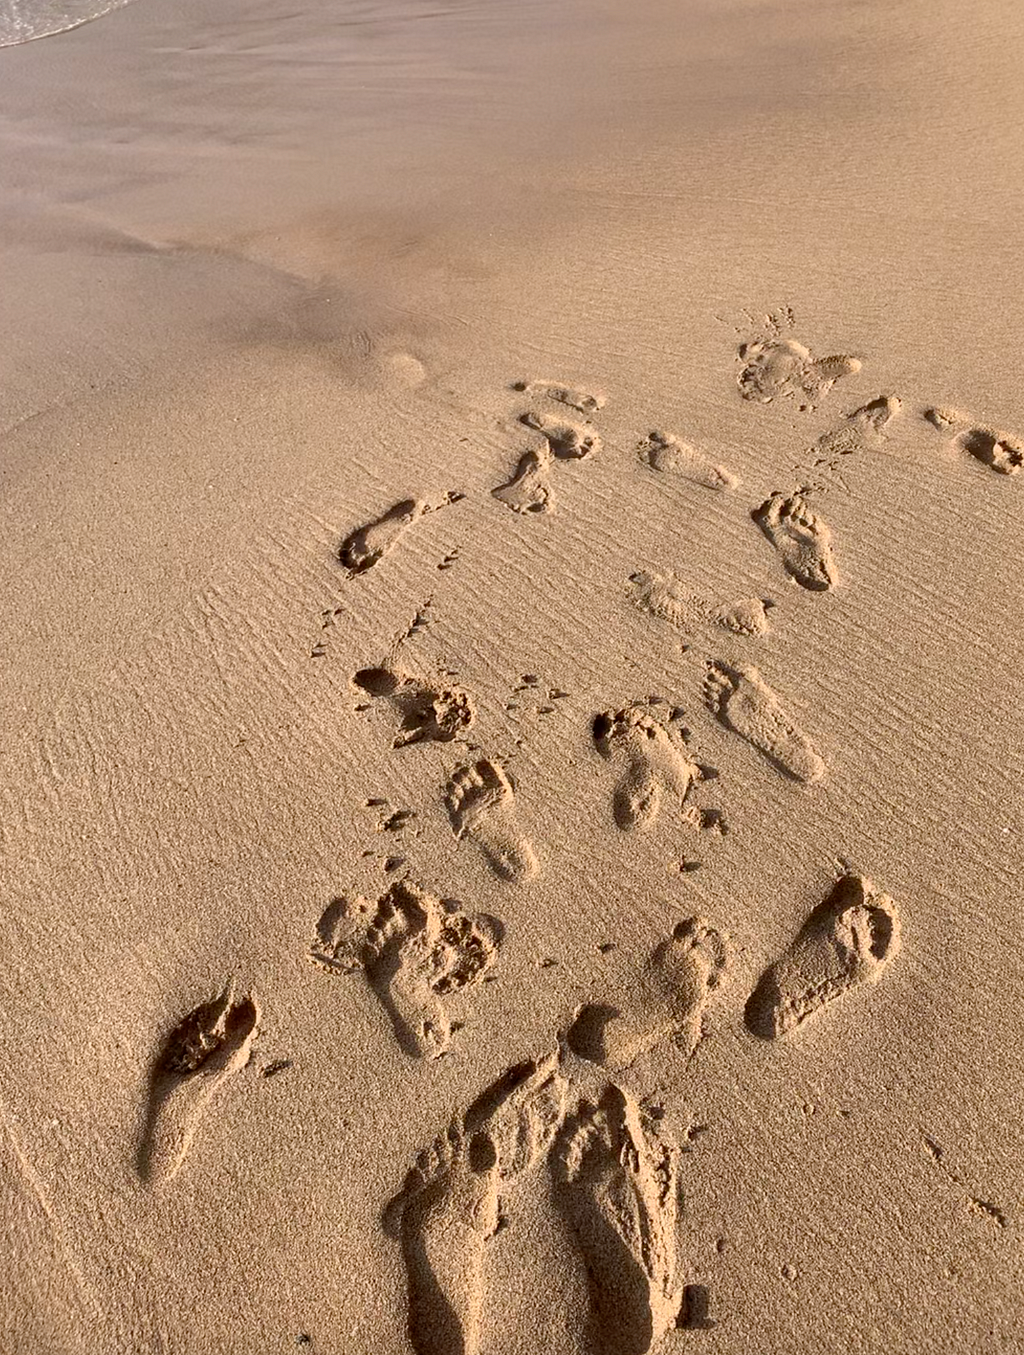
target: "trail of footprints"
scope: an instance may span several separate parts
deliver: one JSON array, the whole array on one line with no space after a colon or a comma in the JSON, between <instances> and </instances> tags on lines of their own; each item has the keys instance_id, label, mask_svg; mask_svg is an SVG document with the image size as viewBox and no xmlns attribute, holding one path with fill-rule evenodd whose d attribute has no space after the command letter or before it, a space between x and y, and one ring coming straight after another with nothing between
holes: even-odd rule
<instances>
[{"instance_id":1,"label":"trail of footprints","mask_svg":"<svg viewBox=\"0 0 1024 1355\"><path fill-rule=\"evenodd\" d=\"M427 1147L384 1212L384 1226L401 1244L407 1275L410 1342L418 1355L476 1355L485 1325L489 1243L514 1216L517 1189L541 1169L579 1247L592 1290L587 1349L598 1355L647 1355L672 1328L709 1325L706 1288L687 1283L677 1243L680 1147L622 1079L650 1052L671 1044L689 1061L706 1035L706 1011L733 968L729 936L701 917L689 917L656 946L628 993L579 1007L546 1054L511 1068ZM405 872L375 898L335 897L317 920L307 957L330 975L361 975L386 1015L401 1052L430 1061L448 1054L461 1023L450 1014L493 976L505 936L501 920L425 889ZM457 843L477 851L502 884L525 887L541 872L542 860L520 822L515 782L501 761L468 742L476 704L448 673L409 673L397 663L397 649L426 623L424 607L387 660L354 673L352 684L364 704L391 712L391 748L460 743L467 753L450 772L439 798ZM895 901L860 874L843 875L758 980L744 1006L745 1025L758 1041L784 1039L857 990L877 985L900 950L900 915ZM153 1061L136 1165L151 1187L169 1182L182 1167L209 1107L253 1057L261 1010L253 993L238 997L233 980L171 1029ZM651 699L592 715L593 753L608 767L608 818L623 834L649 832L666 814L699 830L725 830L722 812L693 804L695 790L718 773L697 760L683 712ZM551 512L557 462L598 456L603 439L590 421L605 406L604 394L549 380L525 380L511 388L539 405L520 414L517 425L533 439L493 498L517 514ZM811 786L826 776L826 761L768 681L750 662L708 657L702 693L708 710L787 778ZM786 311L767 317L759 333L738 349L740 397L759 404L789 397L812 409L834 385L862 368L855 355L817 356L786 333L793 318ZM638 610L680 632L760 639L770 631L768 597L709 602L669 570L630 574L626 595ZM801 487L773 492L749 512L787 575L810 593L828 593L840 584L831 531ZM377 566L422 516L463 498L454 490L437 503L404 499L344 537L338 557L352 579ZM844 459L880 446L902 403L883 395L847 415L811 445L812 469L838 475ZM922 414L955 448L1005 476L1024 465L1021 442L952 410L929 408ZM644 467L716 491L735 492L738 478L675 435L653 431L636 449ZM382 812L382 828L399 830L415 818L413 811ZM263 1068L266 1077L292 1064L279 1058ZM388 856L384 871L402 870L405 857ZM459 556L457 546L437 567L447 570ZM550 413L543 406L559 405L580 418Z\"/></svg>"}]
</instances>

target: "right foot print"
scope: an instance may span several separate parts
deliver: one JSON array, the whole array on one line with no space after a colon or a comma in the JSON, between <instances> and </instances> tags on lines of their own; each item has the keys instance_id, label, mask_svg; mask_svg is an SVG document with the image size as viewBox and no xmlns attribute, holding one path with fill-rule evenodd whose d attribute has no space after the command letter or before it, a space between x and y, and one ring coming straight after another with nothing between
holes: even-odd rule
<instances>
[{"instance_id":1,"label":"right foot print","mask_svg":"<svg viewBox=\"0 0 1024 1355\"><path fill-rule=\"evenodd\" d=\"M541 413L529 412L521 416L520 422L537 431L547 440L555 457L565 460L582 459L599 450L602 442L596 432L588 426L555 419Z\"/></svg>"},{"instance_id":2,"label":"right foot print","mask_svg":"<svg viewBox=\"0 0 1024 1355\"><path fill-rule=\"evenodd\" d=\"M796 341L773 334L739 346L738 357L743 365L737 379L741 395L745 399L767 404L778 397L793 396L811 405L830 389L837 379L859 372L862 364L858 358L847 355L837 355L815 359L809 349Z\"/></svg>"},{"instance_id":3,"label":"right foot print","mask_svg":"<svg viewBox=\"0 0 1024 1355\"><path fill-rule=\"evenodd\" d=\"M687 443L673 435L658 431L652 431L646 440L639 445L638 451L639 459L655 471L677 475L705 487L716 490L735 488L739 483L738 478L722 466L713 464Z\"/></svg>"},{"instance_id":4,"label":"right foot print","mask_svg":"<svg viewBox=\"0 0 1024 1355\"><path fill-rule=\"evenodd\" d=\"M825 523L811 511L805 498L799 493L788 495L776 493L750 514L778 552L785 569L801 586L812 591L828 591L836 585L837 575L831 545L831 532Z\"/></svg>"},{"instance_id":5,"label":"right foot print","mask_svg":"<svg viewBox=\"0 0 1024 1355\"><path fill-rule=\"evenodd\" d=\"M737 599L734 603L710 603L689 592L678 577L670 572L663 575L652 572L638 571L630 576L630 598L639 610L667 621L679 630L688 630L698 621L711 622L740 635L763 635L769 632L767 609L772 605L771 601L753 597Z\"/></svg>"},{"instance_id":6,"label":"right foot print","mask_svg":"<svg viewBox=\"0 0 1024 1355\"><path fill-rule=\"evenodd\" d=\"M453 774L445 794L445 802L456 838L468 838L476 842L495 872L502 879L515 883L527 880L536 874L539 865L532 846L519 829L515 811L515 796L512 783L499 764L485 758L459 768Z\"/></svg>"},{"instance_id":7,"label":"right foot print","mask_svg":"<svg viewBox=\"0 0 1024 1355\"><path fill-rule=\"evenodd\" d=\"M567 1036L572 1051L614 1072L628 1068L642 1054L671 1038L687 1058L693 1054L702 1035L704 1010L725 977L728 963L728 937L709 926L703 919L692 918L677 925L671 938L661 943L650 957L637 989L626 1010L605 1006L586 1006L580 1011Z\"/></svg>"},{"instance_id":8,"label":"right foot print","mask_svg":"<svg viewBox=\"0 0 1024 1355\"><path fill-rule=\"evenodd\" d=\"M484 1258L486 1245L500 1225L509 1191L547 1152L565 1118L568 1087L557 1066L557 1054L513 1068L475 1101L466 1114L421 1155L407 1177L404 1187L385 1212L385 1225L401 1238L408 1276L410 1337L417 1355L473 1355L478 1350L485 1283Z\"/></svg>"},{"instance_id":9,"label":"right foot print","mask_svg":"<svg viewBox=\"0 0 1024 1355\"><path fill-rule=\"evenodd\" d=\"M674 1325L683 1295L677 1276L676 1237L679 1206L678 1148L658 1135L629 1093L610 1083L597 1106L584 1101L559 1140L554 1164L557 1194L576 1233L591 1285L592 1311L587 1349L591 1355L646 1355Z\"/></svg>"},{"instance_id":10,"label":"right foot print","mask_svg":"<svg viewBox=\"0 0 1024 1355\"><path fill-rule=\"evenodd\" d=\"M543 513L553 511L552 493L548 475L552 459L550 444L545 440L542 448L528 450L523 454L511 479L491 491L492 496L516 513Z\"/></svg>"},{"instance_id":11,"label":"right foot print","mask_svg":"<svg viewBox=\"0 0 1024 1355\"><path fill-rule=\"evenodd\" d=\"M602 757L619 765L620 773L613 795L613 816L618 827L623 830L646 829L652 826L658 815L664 794L669 793L682 807L693 781L700 778L700 769L688 758L683 738L675 729L660 722L647 707L633 705L619 711L607 711L595 716L592 727L594 743Z\"/></svg>"},{"instance_id":12,"label":"right foot print","mask_svg":"<svg viewBox=\"0 0 1024 1355\"><path fill-rule=\"evenodd\" d=\"M875 890L870 880L850 874L839 880L826 900L812 912L786 954L766 971L746 1005L746 1022L751 1031L762 1038L776 1038L790 1032L827 1005L861 985L878 983L899 948L900 931L898 910L890 897Z\"/></svg>"},{"instance_id":13,"label":"right foot print","mask_svg":"<svg viewBox=\"0 0 1024 1355\"><path fill-rule=\"evenodd\" d=\"M970 426L966 417L957 411L938 409L930 409L925 412L925 418L935 427L942 431L958 429L953 439L954 447L965 452L1000 474L1015 474L1024 464L1024 448L1018 440L1005 433L980 425Z\"/></svg>"},{"instance_id":14,"label":"right foot print","mask_svg":"<svg viewBox=\"0 0 1024 1355\"><path fill-rule=\"evenodd\" d=\"M349 534L339 547L339 559L352 575L362 573L377 564L382 557L390 551L408 526L433 509L434 505L421 500L407 499L394 505L382 515ZM464 496L452 491L443 502L447 504L456 502Z\"/></svg>"},{"instance_id":15,"label":"right foot print","mask_svg":"<svg viewBox=\"0 0 1024 1355\"><path fill-rule=\"evenodd\" d=\"M411 1056L436 1058L446 1052L451 1042L451 1024L442 998L478 983L496 961L501 938L501 925L489 915L464 913L455 905L439 899L406 880L396 881L379 900L372 915L364 900L335 899L321 917L309 958L333 972L350 973L361 968L389 1016L402 1049Z\"/></svg>"},{"instance_id":16,"label":"right foot print","mask_svg":"<svg viewBox=\"0 0 1024 1355\"><path fill-rule=\"evenodd\" d=\"M805 782L815 782L825 774L825 764L808 737L788 716L775 692L763 681L758 670L752 666L731 667L722 662L710 662L705 681L705 700L722 723L748 741L781 770L794 779Z\"/></svg>"},{"instance_id":17,"label":"right foot print","mask_svg":"<svg viewBox=\"0 0 1024 1355\"><path fill-rule=\"evenodd\" d=\"M394 749L425 741L450 742L473 722L474 710L466 693L454 687L424 683L384 667L359 670L353 677L353 683L371 696L389 699L401 717L400 729L391 743Z\"/></svg>"},{"instance_id":18,"label":"right foot print","mask_svg":"<svg viewBox=\"0 0 1024 1355\"><path fill-rule=\"evenodd\" d=\"M233 980L218 997L196 1008L168 1036L151 1072L148 1118L138 1158L139 1171L145 1181L156 1182L172 1179L180 1168L188 1152L206 1107L220 1086L248 1063L258 1025L259 1007L250 994L236 1002Z\"/></svg>"},{"instance_id":19,"label":"right foot print","mask_svg":"<svg viewBox=\"0 0 1024 1355\"><path fill-rule=\"evenodd\" d=\"M514 390L532 395L538 395L570 407L585 415L592 415L604 406L605 400L603 395L549 381L535 380L518 382L513 385Z\"/></svg>"}]
</instances>

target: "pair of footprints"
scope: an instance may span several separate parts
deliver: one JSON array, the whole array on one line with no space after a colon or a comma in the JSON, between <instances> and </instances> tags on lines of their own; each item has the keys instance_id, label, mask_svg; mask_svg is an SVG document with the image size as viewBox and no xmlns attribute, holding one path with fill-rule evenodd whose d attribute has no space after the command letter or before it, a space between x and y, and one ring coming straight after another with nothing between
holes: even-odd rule
<instances>
[{"instance_id":1,"label":"pair of footprints","mask_svg":"<svg viewBox=\"0 0 1024 1355\"><path fill-rule=\"evenodd\" d=\"M705 1008L728 971L728 939L700 920L690 919L655 950L628 1009L584 1007L555 1053L512 1069L479 1097L419 1159L385 1213L385 1223L402 1244L408 1279L410 1337L418 1355L474 1354L479 1348L485 1310L487 1245L505 1222L519 1184L545 1160L550 1167L554 1198L571 1225L586 1266L592 1295L588 1348L596 1355L646 1355L672 1327L689 1326L691 1290L681 1279L676 1228L681 1207L680 1148L622 1085L609 1076L593 1100L575 1089L573 1055L617 1075L644 1053L670 1038L689 1056L701 1038ZM899 947L899 917L893 901L860 876L844 876L808 919L786 954L766 971L746 1005L747 1025L764 1038L784 1035L856 987L878 982Z\"/></svg>"}]
</instances>

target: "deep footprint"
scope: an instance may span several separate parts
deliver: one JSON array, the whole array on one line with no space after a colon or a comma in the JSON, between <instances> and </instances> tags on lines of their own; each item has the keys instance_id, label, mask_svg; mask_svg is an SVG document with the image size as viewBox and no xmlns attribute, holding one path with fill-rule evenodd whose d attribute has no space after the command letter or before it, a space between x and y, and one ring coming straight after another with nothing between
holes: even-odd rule
<instances>
[{"instance_id":1,"label":"deep footprint","mask_svg":"<svg viewBox=\"0 0 1024 1355\"><path fill-rule=\"evenodd\" d=\"M700 769L687 755L684 738L674 725L661 723L647 706L633 705L618 711L604 711L593 718L592 731L594 743L602 757L618 765L619 777L612 796L613 818L621 830L646 830L656 822L665 794L671 796L681 810L692 784L700 777Z\"/></svg>"},{"instance_id":2,"label":"deep footprint","mask_svg":"<svg viewBox=\"0 0 1024 1355\"><path fill-rule=\"evenodd\" d=\"M739 483L739 478L722 466L712 463L689 444L674 435L654 430L638 447L638 458L653 470L678 476L709 489L720 490L735 488Z\"/></svg>"},{"instance_id":3,"label":"deep footprint","mask_svg":"<svg viewBox=\"0 0 1024 1355\"><path fill-rule=\"evenodd\" d=\"M591 1284L591 1313L586 1350L592 1355L646 1355L674 1325L683 1295L677 1276L676 1238L679 1209L678 1148L646 1122L638 1104L622 1088L610 1083L596 1106L584 1100L558 1140L553 1164L556 1196L575 1232Z\"/></svg>"},{"instance_id":4,"label":"deep footprint","mask_svg":"<svg viewBox=\"0 0 1024 1355\"><path fill-rule=\"evenodd\" d=\"M196 1008L168 1035L151 1071L146 1125L138 1155L138 1170L145 1181L156 1183L174 1178L189 1151L203 1115L212 1097L225 1081L247 1064L258 1027L259 1006L251 994L236 1001L233 980L218 997Z\"/></svg>"},{"instance_id":5,"label":"deep footprint","mask_svg":"<svg viewBox=\"0 0 1024 1355\"><path fill-rule=\"evenodd\" d=\"M443 998L479 983L497 959L502 936L502 924L487 914L468 914L452 901L443 901L407 880L395 881L372 910L364 900L335 899L321 916L310 952L311 960L335 973L351 973L361 969L391 1019L400 1046L409 1056L437 1058L450 1047L452 1028Z\"/></svg>"},{"instance_id":6,"label":"deep footprint","mask_svg":"<svg viewBox=\"0 0 1024 1355\"><path fill-rule=\"evenodd\" d=\"M454 772L445 792L445 802L454 833L459 840L466 838L476 843L495 872L501 879L514 883L526 881L537 873L538 862L531 844L521 831L516 816L514 787L499 763L485 758L459 768Z\"/></svg>"},{"instance_id":7,"label":"deep footprint","mask_svg":"<svg viewBox=\"0 0 1024 1355\"><path fill-rule=\"evenodd\" d=\"M385 1227L401 1239L408 1277L410 1338L417 1355L474 1355L478 1351L485 1290L485 1248L506 1213L509 1191L543 1159L566 1117L568 1086L557 1066L557 1055L514 1067L478 1098L467 1112L419 1156L402 1189L385 1211Z\"/></svg>"},{"instance_id":8,"label":"deep footprint","mask_svg":"<svg viewBox=\"0 0 1024 1355\"><path fill-rule=\"evenodd\" d=\"M530 380L514 383L513 390L531 395L538 395L570 407L587 416L594 414L604 406L606 400L602 394L544 380Z\"/></svg>"},{"instance_id":9,"label":"deep footprint","mask_svg":"<svg viewBox=\"0 0 1024 1355\"><path fill-rule=\"evenodd\" d=\"M554 456L559 459L568 460L584 459L601 448L601 440L597 433L588 426L555 419L543 414L531 411L522 415L520 421L526 426L540 433L547 441Z\"/></svg>"},{"instance_id":10,"label":"deep footprint","mask_svg":"<svg viewBox=\"0 0 1024 1355\"><path fill-rule=\"evenodd\" d=\"M786 1035L839 998L861 986L877 984L900 948L899 913L892 899L879 891L864 876L848 875L839 880L826 900L813 910L788 951L766 971L746 1004L745 1019L751 1032L768 1040Z\"/></svg>"},{"instance_id":11,"label":"deep footprint","mask_svg":"<svg viewBox=\"0 0 1024 1355\"><path fill-rule=\"evenodd\" d=\"M614 1072L629 1068L639 1056L671 1039L687 1058L692 1055L701 1039L704 1013L708 1002L724 980L729 962L728 937L700 918L691 918L677 925L671 937L657 946L625 1008L589 1005L580 1010L567 1036L573 1052Z\"/></svg>"},{"instance_id":12,"label":"deep footprint","mask_svg":"<svg viewBox=\"0 0 1024 1355\"><path fill-rule=\"evenodd\" d=\"M551 487L548 475L552 461L551 445L545 439L543 447L530 449L523 454L510 480L492 490L490 494L516 513L545 513L553 511L554 505Z\"/></svg>"},{"instance_id":13,"label":"deep footprint","mask_svg":"<svg viewBox=\"0 0 1024 1355\"><path fill-rule=\"evenodd\" d=\"M953 438L953 444L956 449L967 453L997 473L1008 475L1017 473L1024 464L1024 446L1021 441L1003 432L981 425L961 426ZM959 425L968 422L960 412L934 408L926 411L924 417L935 427L942 431L954 429Z\"/></svg>"},{"instance_id":14,"label":"deep footprint","mask_svg":"<svg viewBox=\"0 0 1024 1355\"><path fill-rule=\"evenodd\" d=\"M816 782L825 774L825 764L808 737L788 715L775 692L764 681L756 668L749 666L733 667L719 661L709 663L704 688L706 703L724 725L748 741L778 768L797 781Z\"/></svg>"},{"instance_id":15,"label":"deep footprint","mask_svg":"<svg viewBox=\"0 0 1024 1355\"><path fill-rule=\"evenodd\" d=\"M813 591L828 591L836 585L838 577L831 546L831 531L821 518L811 510L805 498L799 493L789 494L775 493L750 514L778 553L786 571L804 588Z\"/></svg>"},{"instance_id":16,"label":"deep footprint","mask_svg":"<svg viewBox=\"0 0 1024 1355\"><path fill-rule=\"evenodd\" d=\"M475 713L468 695L462 690L448 684L423 682L383 666L359 670L353 677L353 684L373 697L387 699L394 705L400 717L400 727L392 742L392 747L397 749L421 742L450 742L470 726Z\"/></svg>"}]
</instances>

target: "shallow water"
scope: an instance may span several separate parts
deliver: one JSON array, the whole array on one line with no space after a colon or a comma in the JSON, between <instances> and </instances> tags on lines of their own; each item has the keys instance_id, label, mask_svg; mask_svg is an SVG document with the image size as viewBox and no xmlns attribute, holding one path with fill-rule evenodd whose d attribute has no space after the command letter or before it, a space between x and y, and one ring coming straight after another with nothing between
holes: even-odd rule
<instances>
[{"instance_id":1,"label":"shallow water","mask_svg":"<svg viewBox=\"0 0 1024 1355\"><path fill-rule=\"evenodd\" d=\"M88 22L127 4L131 0L0 0L0 46L9 46L60 33Z\"/></svg>"}]
</instances>

